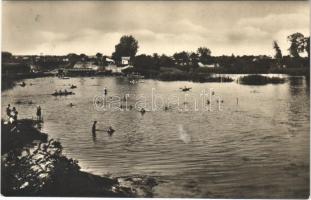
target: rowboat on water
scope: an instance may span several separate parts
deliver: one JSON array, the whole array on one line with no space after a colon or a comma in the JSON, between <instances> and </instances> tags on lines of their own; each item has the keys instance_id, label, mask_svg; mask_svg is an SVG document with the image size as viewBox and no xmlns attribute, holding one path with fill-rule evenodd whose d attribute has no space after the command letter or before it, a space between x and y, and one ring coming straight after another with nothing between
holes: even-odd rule
<instances>
[{"instance_id":1,"label":"rowboat on water","mask_svg":"<svg viewBox=\"0 0 311 200\"><path fill-rule=\"evenodd\" d=\"M50 95L57 96L62 96L73 95L76 93L70 92L55 92L52 94Z\"/></svg>"},{"instance_id":2,"label":"rowboat on water","mask_svg":"<svg viewBox=\"0 0 311 200\"><path fill-rule=\"evenodd\" d=\"M185 88L179 88L183 91L188 91L192 89L193 88L183 87Z\"/></svg>"}]
</instances>

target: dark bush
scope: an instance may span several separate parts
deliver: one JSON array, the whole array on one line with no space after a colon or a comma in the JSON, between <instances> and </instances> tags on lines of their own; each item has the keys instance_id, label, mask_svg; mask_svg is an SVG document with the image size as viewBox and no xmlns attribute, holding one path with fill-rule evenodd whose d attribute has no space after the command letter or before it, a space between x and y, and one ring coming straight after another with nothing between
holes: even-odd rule
<instances>
[{"instance_id":1,"label":"dark bush","mask_svg":"<svg viewBox=\"0 0 311 200\"><path fill-rule=\"evenodd\" d=\"M270 77L259 75L249 75L247 76L242 77L239 79L239 83L243 84L252 85L263 85L271 83L271 84L275 84L284 83L285 81L285 79L284 78L274 77Z\"/></svg>"}]
</instances>

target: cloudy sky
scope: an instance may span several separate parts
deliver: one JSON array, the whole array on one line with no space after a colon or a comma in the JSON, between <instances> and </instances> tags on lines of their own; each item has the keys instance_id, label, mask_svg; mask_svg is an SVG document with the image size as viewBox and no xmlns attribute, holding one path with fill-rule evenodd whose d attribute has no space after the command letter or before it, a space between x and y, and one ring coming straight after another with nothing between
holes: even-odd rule
<instances>
[{"instance_id":1,"label":"cloudy sky","mask_svg":"<svg viewBox=\"0 0 311 200\"><path fill-rule=\"evenodd\" d=\"M58 55L72 53L84 53L91 55L100 52L106 55L111 55L121 36L131 34L138 40L140 46L138 54L164 53L170 55L177 51L194 51L201 46L205 46L211 49L213 55L224 55L260 54L273 55L272 41L277 40L284 54L287 54L288 43L285 37L292 33L300 32L309 37L309 2L271 1L260 2L252 1L233 1L229 2L221 1L215 2L201 1L197 2L189 1L172 1L168 2L158 1L153 2L145 1L124 1L116 2L110 1L104 2L100 1L84 2L67 1L63 2L57 1L33 1L29 2L21 1L10 2L4 0L2 8L2 50L9 51L15 54L51 54Z\"/></svg>"}]
</instances>

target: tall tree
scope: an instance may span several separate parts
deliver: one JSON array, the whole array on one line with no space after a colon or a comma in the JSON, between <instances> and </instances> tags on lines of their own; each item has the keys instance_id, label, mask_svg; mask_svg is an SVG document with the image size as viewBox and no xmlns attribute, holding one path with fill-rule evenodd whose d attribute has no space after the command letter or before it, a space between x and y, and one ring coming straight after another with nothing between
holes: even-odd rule
<instances>
[{"instance_id":1,"label":"tall tree","mask_svg":"<svg viewBox=\"0 0 311 200\"><path fill-rule=\"evenodd\" d=\"M160 56L159 61L159 65L162 67L173 67L175 64L173 58L170 57L165 55L166 54L164 54Z\"/></svg>"},{"instance_id":2,"label":"tall tree","mask_svg":"<svg viewBox=\"0 0 311 200\"><path fill-rule=\"evenodd\" d=\"M122 36L119 43L115 46L115 52L113 52L112 57L113 59L117 61L121 61L121 57L129 57L132 59L134 58L138 50L139 46L138 47L138 42L133 36L129 35L130 36Z\"/></svg>"},{"instance_id":3,"label":"tall tree","mask_svg":"<svg viewBox=\"0 0 311 200\"><path fill-rule=\"evenodd\" d=\"M191 62L193 66L198 66L199 56L197 53L193 52L192 52L189 57L190 57Z\"/></svg>"},{"instance_id":4,"label":"tall tree","mask_svg":"<svg viewBox=\"0 0 311 200\"><path fill-rule=\"evenodd\" d=\"M310 37L306 37L305 40L305 49L307 53L308 57L309 60L310 58Z\"/></svg>"},{"instance_id":5,"label":"tall tree","mask_svg":"<svg viewBox=\"0 0 311 200\"><path fill-rule=\"evenodd\" d=\"M98 53L96 53L96 58L101 59L103 55L104 54Z\"/></svg>"},{"instance_id":6,"label":"tall tree","mask_svg":"<svg viewBox=\"0 0 311 200\"><path fill-rule=\"evenodd\" d=\"M10 60L12 57L12 53L8 52L2 52L2 62L6 62Z\"/></svg>"},{"instance_id":7,"label":"tall tree","mask_svg":"<svg viewBox=\"0 0 311 200\"><path fill-rule=\"evenodd\" d=\"M189 55L187 52L183 51L182 52L176 53L173 55L174 58L178 64L184 65L188 65L190 60Z\"/></svg>"},{"instance_id":8,"label":"tall tree","mask_svg":"<svg viewBox=\"0 0 311 200\"><path fill-rule=\"evenodd\" d=\"M278 41L273 41L273 49L274 47L276 54L275 52L275 56L274 56L276 60L278 65L280 66L282 63L282 53L280 48L277 42Z\"/></svg>"},{"instance_id":9,"label":"tall tree","mask_svg":"<svg viewBox=\"0 0 311 200\"><path fill-rule=\"evenodd\" d=\"M82 53L79 55L81 61L87 61L88 57L86 54Z\"/></svg>"},{"instance_id":10,"label":"tall tree","mask_svg":"<svg viewBox=\"0 0 311 200\"><path fill-rule=\"evenodd\" d=\"M210 60L211 56L211 50L205 47L199 47L197 51L198 55L199 53L199 58L200 62L202 62L204 64L208 64L211 59Z\"/></svg>"},{"instance_id":11,"label":"tall tree","mask_svg":"<svg viewBox=\"0 0 311 200\"><path fill-rule=\"evenodd\" d=\"M143 54L137 56L133 59L134 67L141 70L157 70L159 69L159 65L157 65L156 61L152 56Z\"/></svg>"},{"instance_id":12,"label":"tall tree","mask_svg":"<svg viewBox=\"0 0 311 200\"><path fill-rule=\"evenodd\" d=\"M205 56L211 56L211 50L205 47L199 47L197 51L200 57Z\"/></svg>"},{"instance_id":13,"label":"tall tree","mask_svg":"<svg viewBox=\"0 0 311 200\"><path fill-rule=\"evenodd\" d=\"M298 54L303 52L305 48L304 47L304 35L298 32L288 36L287 38L291 44L289 49L288 49L292 57L293 56L294 58L298 58L301 56Z\"/></svg>"}]
</instances>

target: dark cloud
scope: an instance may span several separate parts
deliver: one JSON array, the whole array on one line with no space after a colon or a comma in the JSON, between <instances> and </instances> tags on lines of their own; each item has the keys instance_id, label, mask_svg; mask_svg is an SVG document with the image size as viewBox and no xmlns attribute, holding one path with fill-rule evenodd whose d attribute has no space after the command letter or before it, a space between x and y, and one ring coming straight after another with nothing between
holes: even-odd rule
<instances>
[{"instance_id":1,"label":"dark cloud","mask_svg":"<svg viewBox=\"0 0 311 200\"><path fill-rule=\"evenodd\" d=\"M149 2L101 1L81 2L63 1L4 1L3 6L3 49L20 54L37 54L41 53L52 54L65 54L71 52L94 54L99 51L110 55L120 37L125 34L131 34L138 39L140 46L139 53L151 53L155 52L171 54L180 50L194 51L198 46L206 46L213 50L213 54L259 54L272 52L271 47L272 40L279 40L282 48L286 50L286 34L299 31L308 34L309 19L308 2L260 2L248 1L218 2L202 1L198 2L176 1L165 2L161 1Z\"/></svg>"}]
</instances>

